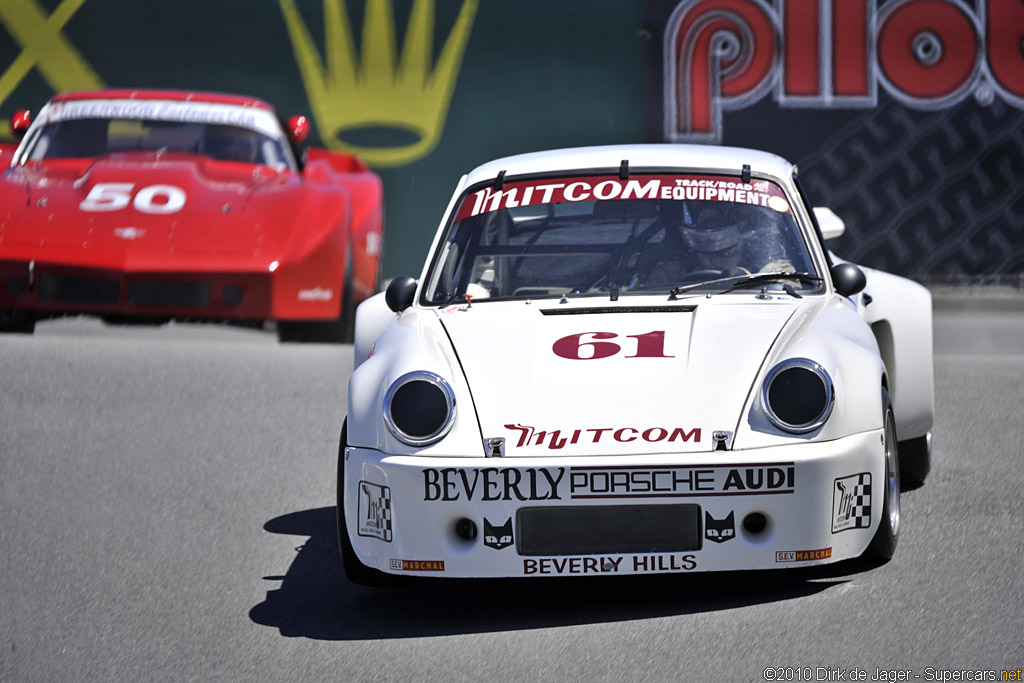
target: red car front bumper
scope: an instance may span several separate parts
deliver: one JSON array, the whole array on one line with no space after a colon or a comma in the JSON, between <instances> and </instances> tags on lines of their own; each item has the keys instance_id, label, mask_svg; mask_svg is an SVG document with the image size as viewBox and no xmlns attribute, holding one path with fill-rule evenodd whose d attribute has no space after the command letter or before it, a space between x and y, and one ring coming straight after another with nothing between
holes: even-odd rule
<instances>
[{"instance_id":1,"label":"red car front bumper","mask_svg":"<svg viewBox=\"0 0 1024 683\"><path fill-rule=\"evenodd\" d=\"M239 273L185 273L129 272L32 262L0 261L0 309L27 309L51 314L70 313L178 318L239 319L259 320L273 318L272 302L273 274Z\"/></svg>"}]
</instances>

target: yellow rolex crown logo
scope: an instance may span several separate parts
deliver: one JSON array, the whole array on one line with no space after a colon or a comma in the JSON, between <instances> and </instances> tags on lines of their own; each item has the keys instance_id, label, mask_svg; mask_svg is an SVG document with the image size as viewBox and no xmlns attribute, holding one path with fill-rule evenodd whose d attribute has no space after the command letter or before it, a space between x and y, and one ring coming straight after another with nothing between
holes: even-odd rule
<instances>
[{"instance_id":1,"label":"yellow rolex crown logo","mask_svg":"<svg viewBox=\"0 0 1024 683\"><path fill-rule=\"evenodd\" d=\"M358 63L347 14L342 0L323 0L325 55L322 59L293 0L279 0L297 61L321 138L328 147L358 154L374 166L395 166L408 163L427 155L438 143L479 0L464 0L453 28L432 70L435 0L414 0L401 55L396 55L392 0L367 0L361 42L361 56ZM415 141L401 146L383 147L355 144L346 140L346 133L379 128L398 130L414 137Z\"/></svg>"}]
</instances>

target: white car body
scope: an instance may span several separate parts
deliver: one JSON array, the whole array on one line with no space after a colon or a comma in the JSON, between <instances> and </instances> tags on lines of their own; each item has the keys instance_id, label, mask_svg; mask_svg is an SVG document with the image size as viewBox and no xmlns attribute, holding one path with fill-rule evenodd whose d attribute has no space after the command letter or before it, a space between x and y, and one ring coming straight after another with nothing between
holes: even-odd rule
<instances>
[{"instance_id":1,"label":"white car body","mask_svg":"<svg viewBox=\"0 0 1024 683\"><path fill-rule=\"evenodd\" d=\"M461 179L442 221L410 306L396 315L379 295L360 305L356 319L355 365L349 388L346 440L341 449L339 504L343 551L372 573L445 577L497 577L651 573L780 568L823 564L863 555L883 522L886 473L883 385L891 397L898 439L929 444L933 417L931 299L928 290L909 280L869 269L863 292L841 296L829 276L829 257L794 183L795 166L776 156L746 149L680 145L636 145L562 150L516 156L485 164ZM467 192L528 177L640 174L642 169L768 181L780 187L823 283L801 297L755 287L727 292L635 293L628 296L456 301L448 306L423 303L433 261ZM766 416L761 389L770 370L786 359L811 359L831 377L835 397L823 425L802 434L780 430ZM390 386L405 374L427 371L447 381L455 399L454 419L443 438L419 447L402 442L382 418ZM667 526L677 523L695 527L685 548L662 551ZM824 235L842 233L842 221L829 211L817 211ZM620 540L589 533L590 515L608 515L595 522L602 535L627 523ZM656 531L646 540L645 518Z\"/></svg>"}]
</instances>

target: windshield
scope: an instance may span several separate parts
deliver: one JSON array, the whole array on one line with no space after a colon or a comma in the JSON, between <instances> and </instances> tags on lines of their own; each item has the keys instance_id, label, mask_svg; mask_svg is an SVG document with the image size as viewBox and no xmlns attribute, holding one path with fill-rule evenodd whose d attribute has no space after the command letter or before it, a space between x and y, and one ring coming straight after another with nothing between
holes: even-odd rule
<instances>
[{"instance_id":1,"label":"windshield","mask_svg":"<svg viewBox=\"0 0 1024 683\"><path fill-rule=\"evenodd\" d=\"M295 164L290 150L282 141L255 130L233 125L184 121L111 118L78 118L48 123L37 131L29 142L24 159L30 161L45 159L98 157L106 154L143 151L156 152L180 152L197 154L221 161L232 161L295 169Z\"/></svg>"},{"instance_id":2,"label":"windshield","mask_svg":"<svg viewBox=\"0 0 1024 683\"><path fill-rule=\"evenodd\" d=\"M668 292L678 286L751 273L782 272L817 273L782 188L766 180L744 183L737 177L686 175L636 175L625 181L616 176L533 180L505 184L501 191L488 187L465 196L434 258L426 283L425 304L444 304L465 293L475 300L561 296ZM786 286L814 291L822 285L812 280L792 280ZM728 285L708 283L708 289L726 290Z\"/></svg>"}]
</instances>

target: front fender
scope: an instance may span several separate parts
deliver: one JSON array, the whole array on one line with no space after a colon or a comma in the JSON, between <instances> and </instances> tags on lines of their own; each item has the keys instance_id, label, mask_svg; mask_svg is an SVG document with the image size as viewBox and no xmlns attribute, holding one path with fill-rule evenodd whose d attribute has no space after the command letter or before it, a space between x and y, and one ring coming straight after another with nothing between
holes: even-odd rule
<instances>
[{"instance_id":1,"label":"front fender","mask_svg":"<svg viewBox=\"0 0 1024 683\"><path fill-rule=\"evenodd\" d=\"M394 455L423 455L483 457L485 453L476 410L465 376L446 333L432 310L423 310L414 307L405 310L376 340L372 357L359 364L351 376L348 395L348 441L351 446L367 448ZM451 429L441 440L428 446L414 447L399 441L387 428L382 417L385 394L394 381L412 371L429 371L441 376L451 385L456 401L455 419Z\"/></svg>"},{"instance_id":2,"label":"front fender","mask_svg":"<svg viewBox=\"0 0 1024 683\"><path fill-rule=\"evenodd\" d=\"M355 318L354 351L354 369L358 367L369 358L375 342L386 329L396 321L396 315L387 305L384 291L367 299L357 307Z\"/></svg>"},{"instance_id":3,"label":"front fender","mask_svg":"<svg viewBox=\"0 0 1024 683\"><path fill-rule=\"evenodd\" d=\"M794 319L781 334L751 388L743 418L738 426L733 448L737 450L778 446L796 442L829 441L851 435L881 429L882 416L880 387L885 370L877 345L870 331L849 301L838 295L802 319ZM792 434L780 431L768 419L761 404L761 390L767 374L776 364L790 358L805 358L820 364L830 376L835 390L835 402L829 419L821 428L805 434Z\"/></svg>"}]
</instances>

